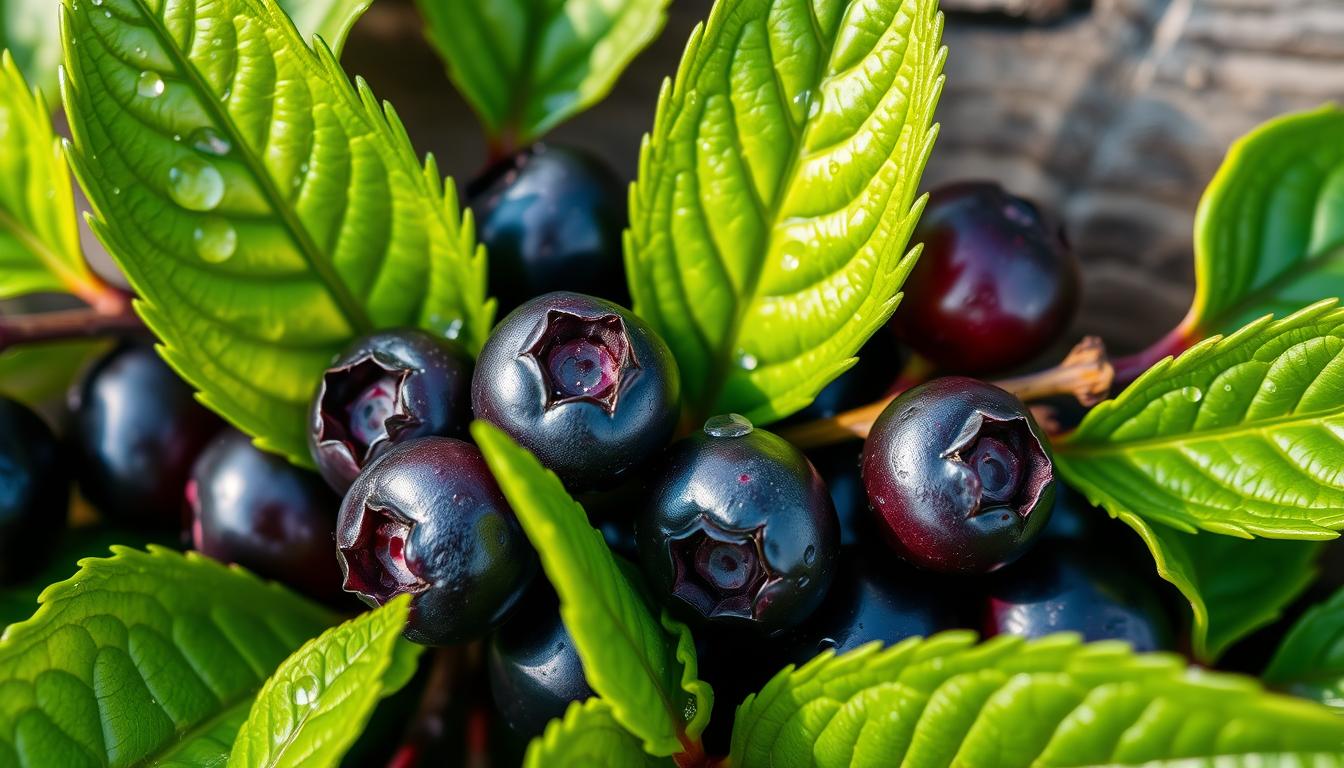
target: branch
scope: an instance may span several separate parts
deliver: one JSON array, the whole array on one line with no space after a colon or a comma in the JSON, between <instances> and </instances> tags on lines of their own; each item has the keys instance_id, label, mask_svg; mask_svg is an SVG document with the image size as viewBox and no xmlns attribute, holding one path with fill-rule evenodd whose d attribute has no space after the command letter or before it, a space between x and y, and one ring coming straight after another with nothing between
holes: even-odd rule
<instances>
[{"instance_id":1,"label":"branch","mask_svg":"<svg viewBox=\"0 0 1344 768\"><path fill-rule=\"evenodd\" d=\"M146 331L143 323L126 302L114 312L105 312L93 309L68 310L8 316L0 316L0 352L21 345L44 342L84 339L140 333Z\"/></svg>"},{"instance_id":2,"label":"branch","mask_svg":"<svg viewBox=\"0 0 1344 768\"><path fill-rule=\"evenodd\" d=\"M992 382L1025 401L1060 396L1072 396L1086 407L1091 407L1109 395L1115 372L1107 357L1103 342L1098 337L1085 337L1058 366L1033 374ZM819 420L780 430L780 435L801 448L809 449L867 437L874 422L899 394L894 394L863 407L840 414L832 418Z\"/></svg>"}]
</instances>

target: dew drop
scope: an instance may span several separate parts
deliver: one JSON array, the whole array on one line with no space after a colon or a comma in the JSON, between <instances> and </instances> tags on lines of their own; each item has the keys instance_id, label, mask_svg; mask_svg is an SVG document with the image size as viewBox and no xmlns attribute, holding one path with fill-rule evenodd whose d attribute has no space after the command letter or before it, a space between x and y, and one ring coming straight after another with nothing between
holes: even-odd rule
<instances>
[{"instance_id":1,"label":"dew drop","mask_svg":"<svg viewBox=\"0 0 1344 768\"><path fill-rule=\"evenodd\" d=\"M1204 393L1200 388L1192 386L1186 386L1181 391L1182 396L1187 400L1193 403L1198 403L1203 399Z\"/></svg>"},{"instance_id":2,"label":"dew drop","mask_svg":"<svg viewBox=\"0 0 1344 768\"><path fill-rule=\"evenodd\" d=\"M790 252L783 255L781 262L781 266L784 271L795 271L800 265L800 261L798 257Z\"/></svg>"},{"instance_id":3,"label":"dew drop","mask_svg":"<svg viewBox=\"0 0 1344 768\"><path fill-rule=\"evenodd\" d=\"M104 17L109 19L112 18L112 13L109 11L104 10Z\"/></svg>"},{"instance_id":4,"label":"dew drop","mask_svg":"<svg viewBox=\"0 0 1344 768\"><path fill-rule=\"evenodd\" d=\"M141 97L150 98L156 98L164 93L165 88L165 84L162 77L156 72L150 71L144 71L140 75L137 81L137 92Z\"/></svg>"},{"instance_id":5,"label":"dew drop","mask_svg":"<svg viewBox=\"0 0 1344 768\"><path fill-rule=\"evenodd\" d=\"M197 150L216 156L223 156L228 154L232 148L229 141L212 128L207 126L199 128L192 132L190 136L190 143Z\"/></svg>"},{"instance_id":6,"label":"dew drop","mask_svg":"<svg viewBox=\"0 0 1344 768\"><path fill-rule=\"evenodd\" d=\"M828 171L831 176L835 176L839 175L841 168L839 161L832 160L828 166Z\"/></svg>"},{"instance_id":7,"label":"dew drop","mask_svg":"<svg viewBox=\"0 0 1344 768\"><path fill-rule=\"evenodd\" d=\"M443 330L444 335L449 339L456 339L460 336L464 324L462 318L456 318L449 323Z\"/></svg>"},{"instance_id":8,"label":"dew drop","mask_svg":"<svg viewBox=\"0 0 1344 768\"><path fill-rule=\"evenodd\" d=\"M292 689L292 697L295 704L304 707L310 706L316 702L318 694L318 682L314 676L306 675L294 682Z\"/></svg>"},{"instance_id":9,"label":"dew drop","mask_svg":"<svg viewBox=\"0 0 1344 768\"><path fill-rule=\"evenodd\" d=\"M749 435L753 430L753 424L741 414L729 413L712 416L705 421L703 429L708 436L718 438L737 438Z\"/></svg>"},{"instance_id":10,"label":"dew drop","mask_svg":"<svg viewBox=\"0 0 1344 768\"><path fill-rule=\"evenodd\" d=\"M1232 392L1233 388L1231 384L1224 384L1222 389L1226 392Z\"/></svg>"},{"instance_id":11,"label":"dew drop","mask_svg":"<svg viewBox=\"0 0 1344 768\"><path fill-rule=\"evenodd\" d=\"M752 371L758 367L759 363L758 359L753 355L742 350L738 355L738 365L745 370Z\"/></svg>"},{"instance_id":12,"label":"dew drop","mask_svg":"<svg viewBox=\"0 0 1344 768\"><path fill-rule=\"evenodd\" d=\"M204 219L195 229L193 235L194 246L197 254L202 260L211 263L222 263L233 256L237 247L237 234L234 228L224 219L217 216L211 216Z\"/></svg>"},{"instance_id":13,"label":"dew drop","mask_svg":"<svg viewBox=\"0 0 1344 768\"><path fill-rule=\"evenodd\" d=\"M222 200L225 190L224 178L213 165L197 157L187 157L169 170L169 194L181 206L190 210L201 211L213 210Z\"/></svg>"},{"instance_id":14,"label":"dew drop","mask_svg":"<svg viewBox=\"0 0 1344 768\"><path fill-rule=\"evenodd\" d=\"M804 576L798 579L797 585L799 589L803 589L807 588L810 583L810 579L808 576Z\"/></svg>"},{"instance_id":15,"label":"dew drop","mask_svg":"<svg viewBox=\"0 0 1344 768\"><path fill-rule=\"evenodd\" d=\"M114 196L117 196L121 194L121 189L118 187L114 186L111 191Z\"/></svg>"},{"instance_id":16,"label":"dew drop","mask_svg":"<svg viewBox=\"0 0 1344 768\"><path fill-rule=\"evenodd\" d=\"M1277 391L1277 385L1271 380L1265 380L1262 385L1262 390L1268 393L1273 393Z\"/></svg>"},{"instance_id":17,"label":"dew drop","mask_svg":"<svg viewBox=\"0 0 1344 768\"><path fill-rule=\"evenodd\" d=\"M105 0L91 0L91 4L96 7L101 7Z\"/></svg>"},{"instance_id":18,"label":"dew drop","mask_svg":"<svg viewBox=\"0 0 1344 768\"><path fill-rule=\"evenodd\" d=\"M803 558L805 564L812 565L815 560L815 547L811 545L806 547Z\"/></svg>"}]
</instances>

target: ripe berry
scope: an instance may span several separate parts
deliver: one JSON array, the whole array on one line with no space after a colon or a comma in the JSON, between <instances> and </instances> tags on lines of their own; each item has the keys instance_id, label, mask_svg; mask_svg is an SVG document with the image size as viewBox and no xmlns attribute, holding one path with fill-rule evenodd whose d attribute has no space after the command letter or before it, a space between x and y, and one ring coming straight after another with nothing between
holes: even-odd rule
<instances>
[{"instance_id":1,"label":"ripe berry","mask_svg":"<svg viewBox=\"0 0 1344 768\"><path fill-rule=\"evenodd\" d=\"M1085 641L1115 639L1127 641L1138 651L1170 650L1175 647L1172 621L1161 598L1161 585L1151 574L1151 564L1127 560L1110 551L1110 543L1100 542L1091 546L1068 545L1061 541L1043 542L1021 561L1003 570L991 583L985 609L986 635L1010 634L1033 638L1066 631L1080 633Z\"/></svg>"},{"instance_id":2,"label":"ripe berry","mask_svg":"<svg viewBox=\"0 0 1344 768\"><path fill-rule=\"evenodd\" d=\"M575 291L622 303L628 301L623 266L622 234L627 222L627 199L623 184L600 159L580 149L537 144L499 162L468 187L469 203L478 222L478 236L489 252L489 283L498 298L502 312L508 312L530 298L553 291Z\"/></svg>"},{"instance_id":3,"label":"ripe berry","mask_svg":"<svg viewBox=\"0 0 1344 768\"><path fill-rule=\"evenodd\" d=\"M925 245L923 253L905 284L905 297L894 317L894 326L901 338L923 355L951 372L982 374L1012 368L1038 355L1064 331L1075 312L1079 290L1079 268L1059 225L1032 203L1007 193L997 183L969 182L944 186L932 193L912 239Z\"/></svg>"},{"instance_id":4,"label":"ripe berry","mask_svg":"<svg viewBox=\"0 0 1344 768\"><path fill-rule=\"evenodd\" d=\"M830 583L838 545L838 525L832 501L816 470L796 448L776 435L755 429L739 415L710 418L703 432L674 444L663 460L644 510L635 522L642 565L656 595L697 622L751 628L767 633L800 623L819 605Z\"/></svg>"},{"instance_id":5,"label":"ripe berry","mask_svg":"<svg viewBox=\"0 0 1344 768\"><path fill-rule=\"evenodd\" d=\"M472 360L458 343L413 328L376 332L356 340L325 372L310 407L309 444L312 456L324 478L339 493L344 493L365 465L394 445L427 436L462 437L470 420L469 390Z\"/></svg>"},{"instance_id":6,"label":"ripe berry","mask_svg":"<svg viewBox=\"0 0 1344 768\"><path fill-rule=\"evenodd\" d=\"M917 565L937 571L969 573L993 571L1022 555L1047 523L1054 500L1054 470L1045 440L1025 406L1008 392L972 379L948 376L912 389L891 402L874 424L864 448L863 475L867 493L885 537L896 550Z\"/></svg>"},{"instance_id":7,"label":"ripe berry","mask_svg":"<svg viewBox=\"0 0 1344 768\"><path fill-rule=\"evenodd\" d=\"M480 355L471 389L475 417L495 424L528 449L563 480L572 492L616 486L669 442L679 414L680 382L676 363L666 345L642 320L618 305L596 298L570 293L550 293L527 302L504 319L488 339Z\"/></svg>"},{"instance_id":8,"label":"ripe berry","mask_svg":"<svg viewBox=\"0 0 1344 768\"><path fill-rule=\"evenodd\" d=\"M89 502L115 523L178 530L182 522L182 498L193 462L222 425L218 419L195 400L191 390L147 345L120 346L96 363L71 393L72 423L69 432L80 489Z\"/></svg>"},{"instance_id":9,"label":"ripe berry","mask_svg":"<svg viewBox=\"0 0 1344 768\"><path fill-rule=\"evenodd\" d=\"M830 649L840 655L875 640L890 645L915 636L927 637L942 631L967 625L956 609L966 601L945 578L919 571L894 559L860 555L842 558L833 584L822 607L803 625L789 632L782 644L787 650L787 663L803 664L819 653Z\"/></svg>"},{"instance_id":10,"label":"ripe berry","mask_svg":"<svg viewBox=\"0 0 1344 768\"><path fill-rule=\"evenodd\" d=\"M21 581L31 577L42 565L65 526L68 506L69 482L57 439L44 421L20 402L0 396L0 583Z\"/></svg>"},{"instance_id":11,"label":"ripe berry","mask_svg":"<svg viewBox=\"0 0 1344 768\"><path fill-rule=\"evenodd\" d=\"M228 429L215 438L196 461L186 494L192 515L191 532L194 549L223 562L236 563L264 577L285 583L319 599L330 601L341 594L341 575L334 556L335 521L340 501L316 474L298 469L280 457L259 451L243 433Z\"/></svg>"},{"instance_id":12,"label":"ripe berry","mask_svg":"<svg viewBox=\"0 0 1344 768\"><path fill-rule=\"evenodd\" d=\"M529 738L540 734L551 720L562 716L571 702L585 700L595 695L587 682L574 642L560 617L558 601L551 587L541 579L523 599L514 613L492 636L487 650L487 663L493 699L501 716L518 735Z\"/></svg>"},{"instance_id":13,"label":"ripe berry","mask_svg":"<svg viewBox=\"0 0 1344 768\"><path fill-rule=\"evenodd\" d=\"M505 618L535 575L538 563L515 517L476 447L452 438L430 437L394 446L370 464L350 488L340 508L337 526L337 557L344 576L344 588L371 605L381 605L399 594L412 593L411 615L405 637L430 646L451 644L483 636Z\"/></svg>"}]
</instances>

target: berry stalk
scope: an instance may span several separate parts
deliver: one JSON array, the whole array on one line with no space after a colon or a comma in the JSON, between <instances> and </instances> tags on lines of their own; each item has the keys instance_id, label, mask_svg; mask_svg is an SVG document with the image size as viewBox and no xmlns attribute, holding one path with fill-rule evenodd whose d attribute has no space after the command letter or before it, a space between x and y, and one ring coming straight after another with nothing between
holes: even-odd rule
<instances>
[{"instance_id":1,"label":"berry stalk","mask_svg":"<svg viewBox=\"0 0 1344 768\"><path fill-rule=\"evenodd\" d=\"M55 341L62 341L139 333L145 330L144 324L131 309L129 302L124 302L115 312L105 312L94 309L67 310L0 317L0 351L26 344Z\"/></svg>"},{"instance_id":2,"label":"berry stalk","mask_svg":"<svg viewBox=\"0 0 1344 768\"><path fill-rule=\"evenodd\" d=\"M1108 396L1115 378L1115 371L1106 354L1104 344L1098 337L1085 337L1059 365L1036 373L993 382L996 386L1013 394L1023 401L1037 400L1058 396L1071 396L1089 408ZM838 443L855 438L866 439L873 424L890 403L903 392L897 387L891 394L873 403L835 416L780 430L780 435L801 448L810 449Z\"/></svg>"}]
</instances>

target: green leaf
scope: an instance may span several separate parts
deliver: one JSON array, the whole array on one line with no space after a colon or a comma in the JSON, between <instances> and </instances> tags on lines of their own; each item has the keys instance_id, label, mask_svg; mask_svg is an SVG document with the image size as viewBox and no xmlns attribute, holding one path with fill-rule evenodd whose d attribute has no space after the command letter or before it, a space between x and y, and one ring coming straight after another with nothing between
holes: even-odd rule
<instances>
[{"instance_id":1,"label":"green leaf","mask_svg":"<svg viewBox=\"0 0 1344 768\"><path fill-rule=\"evenodd\" d=\"M787 668L739 707L734 725L730 763L736 767L946 765L982 768L1164 765L1260 765L1256 758L1293 753L1337 754L1344 743L1344 720L1322 706L1267 693L1252 679L1186 668L1182 658L1164 654L1137 655L1117 641L1084 645L1073 635L1059 635L1033 642L1005 635L977 646L973 635L959 632L906 641L882 651L875 643L838 657L828 652L799 669Z\"/></svg>"},{"instance_id":2,"label":"green leaf","mask_svg":"<svg viewBox=\"0 0 1344 768\"><path fill-rule=\"evenodd\" d=\"M1209 333L1230 332L1268 313L1283 315L1319 300L1344 296L1344 145L1338 138L1344 134L1344 109L1333 105L1314 111L1290 115L1270 121L1234 144L1200 204L1195 227L1197 293L1188 324L1195 326L1195 338Z\"/></svg>"},{"instance_id":3,"label":"green leaf","mask_svg":"<svg viewBox=\"0 0 1344 768\"><path fill-rule=\"evenodd\" d=\"M1215 336L1174 359L1156 364L1118 397L1093 409L1070 437L1056 444L1056 464L1067 481L1116 516L1129 513L1188 532L1198 529L1241 537L1330 539L1344 523L1344 446L1338 438L1344 428L1344 314L1335 301L1323 301L1277 322L1267 316L1224 338Z\"/></svg>"},{"instance_id":4,"label":"green leaf","mask_svg":"<svg viewBox=\"0 0 1344 768\"><path fill-rule=\"evenodd\" d=\"M357 21L371 5L372 0L278 0L278 5L286 12L305 39L315 35L322 37L327 46L338 56L351 29Z\"/></svg>"},{"instance_id":5,"label":"green leaf","mask_svg":"<svg viewBox=\"0 0 1344 768\"><path fill-rule=\"evenodd\" d=\"M105 342L63 341L20 346L0 353L0 393L35 407L60 398L88 362L109 347Z\"/></svg>"},{"instance_id":6,"label":"green leaf","mask_svg":"<svg viewBox=\"0 0 1344 768\"><path fill-rule=\"evenodd\" d=\"M605 97L629 62L656 38L665 23L667 0L416 0L427 25L427 35L447 65L449 77L472 106L492 138L511 145L525 145Z\"/></svg>"},{"instance_id":7,"label":"green leaf","mask_svg":"<svg viewBox=\"0 0 1344 768\"><path fill-rule=\"evenodd\" d=\"M1262 677L1266 682L1338 709L1344 709L1344 588L1328 601L1314 607L1304 614L1285 637Z\"/></svg>"},{"instance_id":8,"label":"green leaf","mask_svg":"<svg viewBox=\"0 0 1344 768\"><path fill-rule=\"evenodd\" d=\"M660 758L676 754L700 735L708 721L713 699L709 685L698 680L694 644L685 626L663 615L660 622L605 544L602 534L590 526L583 508L568 495L559 479L496 427L477 420L470 429L493 474L540 557L545 573L559 595L561 615L573 638L590 686L609 704L613 718L643 742L645 750Z\"/></svg>"},{"instance_id":9,"label":"green leaf","mask_svg":"<svg viewBox=\"0 0 1344 768\"><path fill-rule=\"evenodd\" d=\"M64 19L67 65L63 93L74 135L73 166L98 215L91 224L141 296L136 308L160 339L164 358L199 391L202 401L269 448L307 465L306 406L327 363L356 335L373 329L413 325L460 339L477 350L489 328L494 304L485 300L485 251L476 245L470 216L460 216L452 184L444 184L431 158L422 169L396 113L379 105L365 84L353 88L328 49L310 50L273 0L227 0L150 4L137 0L105 0L101 6L72 0Z\"/></svg>"},{"instance_id":10,"label":"green leaf","mask_svg":"<svg viewBox=\"0 0 1344 768\"><path fill-rule=\"evenodd\" d=\"M27 80L48 93L54 93L58 86L57 72L61 57L58 16L59 3L48 0L5 0L0 5L0 47L9 50Z\"/></svg>"},{"instance_id":11,"label":"green leaf","mask_svg":"<svg viewBox=\"0 0 1344 768\"><path fill-rule=\"evenodd\" d=\"M627 272L636 311L656 328L677 356L690 409L699 414L735 411L762 424L804 407L828 383L854 363L857 350L891 315L919 251L904 251L924 202L915 202L916 189L937 132L931 118L943 85L942 17L934 0L719 0L707 23L694 31L675 79L663 86L651 135L644 141L626 241Z\"/></svg>"},{"instance_id":12,"label":"green leaf","mask_svg":"<svg viewBox=\"0 0 1344 768\"><path fill-rule=\"evenodd\" d=\"M334 767L359 736L379 699L396 691L385 688L385 680L398 654L414 660L423 649L401 638L409 613L409 595L405 595L329 630L292 654L266 683L258 695L245 724L240 728L228 765L240 768L291 766ZM409 666L403 663L398 670L399 683L404 685L409 676L400 673Z\"/></svg>"},{"instance_id":13,"label":"green leaf","mask_svg":"<svg viewBox=\"0 0 1344 768\"><path fill-rule=\"evenodd\" d=\"M90 272L82 257L70 173L40 92L30 89L11 55L6 51L0 58L0 177L6 181L0 185L0 300L32 293L70 291L90 297L101 291L101 284Z\"/></svg>"},{"instance_id":14,"label":"green leaf","mask_svg":"<svg viewBox=\"0 0 1344 768\"><path fill-rule=\"evenodd\" d=\"M116 546L111 558L82 560L77 575L46 590L32 619L8 627L0 641L0 764L67 767L98 766L222 764L255 696L268 676L292 651L332 622L328 612L278 586L204 557L151 546L147 552Z\"/></svg>"},{"instance_id":15,"label":"green leaf","mask_svg":"<svg viewBox=\"0 0 1344 768\"><path fill-rule=\"evenodd\" d=\"M543 734L533 739L528 748L524 762L524 768L549 768L553 766L584 766L588 768L656 768L660 766L672 768L676 765L671 759L653 757L642 750L640 742L615 719L608 703L600 698L592 698L581 703L576 701L570 705L563 718L551 721Z\"/></svg>"},{"instance_id":16,"label":"green leaf","mask_svg":"<svg viewBox=\"0 0 1344 768\"><path fill-rule=\"evenodd\" d=\"M1235 642L1274 621L1315 579L1322 542L1281 540L1246 539L1203 533L1186 533L1161 524L1151 525L1138 515L1123 512L1118 517L1137 532L1150 549L1160 576L1175 586L1188 601L1191 609L1191 643L1195 659L1212 663Z\"/></svg>"}]
</instances>

